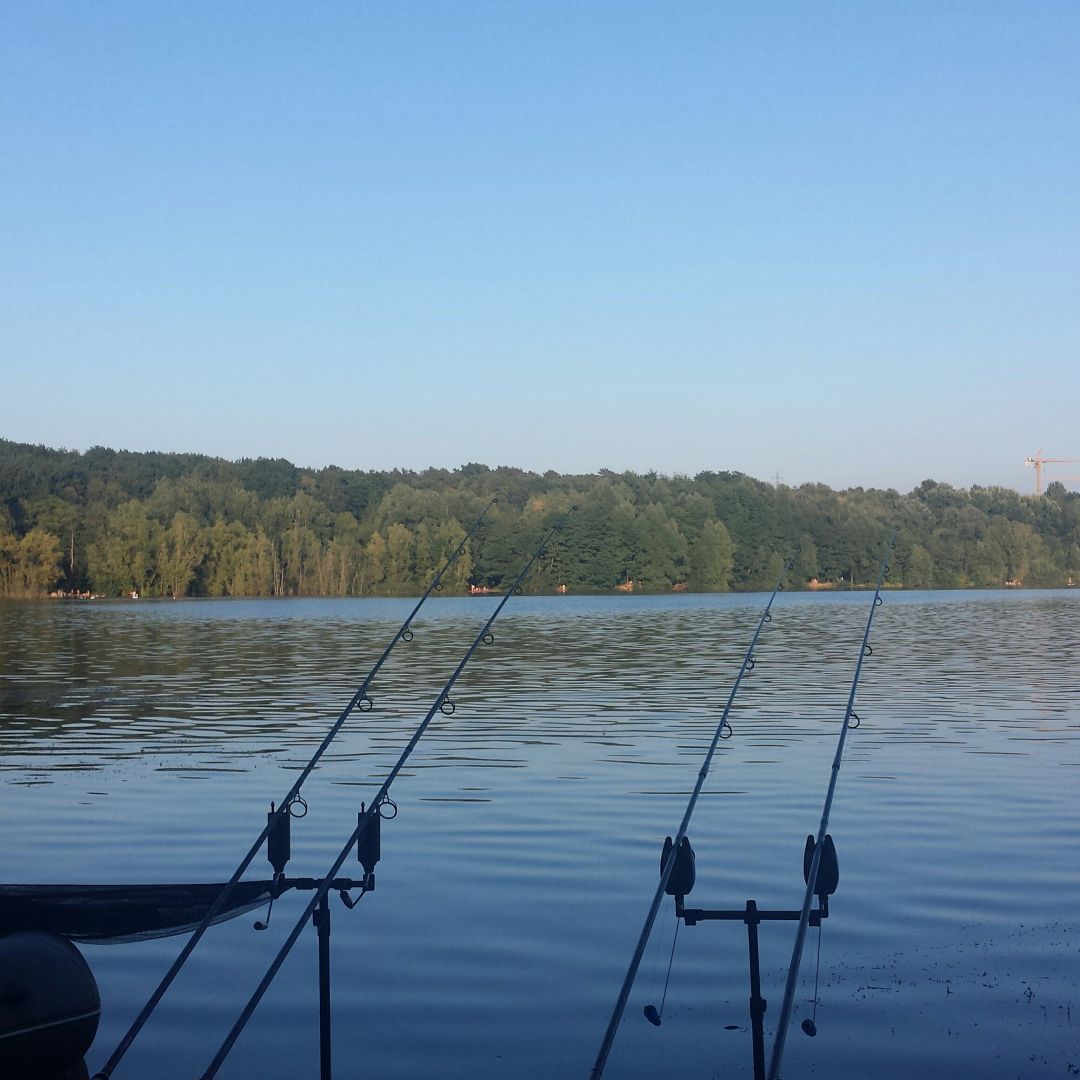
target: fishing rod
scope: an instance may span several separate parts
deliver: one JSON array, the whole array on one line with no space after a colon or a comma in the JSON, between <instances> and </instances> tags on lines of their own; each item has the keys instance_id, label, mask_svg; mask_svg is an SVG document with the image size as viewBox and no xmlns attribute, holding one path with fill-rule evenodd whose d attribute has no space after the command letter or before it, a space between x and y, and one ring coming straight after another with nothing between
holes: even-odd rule
<instances>
[{"instance_id":1,"label":"fishing rod","mask_svg":"<svg viewBox=\"0 0 1080 1080\"><path fill-rule=\"evenodd\" d=\"M521 591L521 583L534 564L543 554L546 546L565 524L568 513L546 532L540 544L526 562L485 623L428 710L367 809L360 812L357 825L319 885L300 917L204 1073L201 1080L213 1080L307 923L314 916L317 906L324 921L327 911L326 900L329 890L334 887L334 879L355 845L364 844L366 833L374 833L374 846L378 847L378 822L384 804L394 805L388 791L438 711L450 716L456 709L449 695L452 688L481 643L489 646L494 640L490 628L510 598ZM350 908L359 902L342 897ZM364 896L368 888L362 888L360 896ZM328 1042L328 1032L324 1030L324 1039ZM324 1076L329 1071L324 1062Z\"/></svg>"},{"instance_id":2,"label":"fishing rod","mask_svg":"<svg viewBox=\"0 0 1080 1080\"><path fill-rule=\"evenodd\" d=\"M432 592L442 590L442 577L463 553L467 543L479 529L486 515L498 500L493 497L433 578L367 675L275 810L273 803L264 827L180 952L151 995L106 1063L91 1080L110 1080L111 1075L130 1047L206 931L226 904L235 887L269 836L282 837L287 848L288 827L294 803L306 805L299 796L301 788L354 709L363 712L371 711L374 704L367 691L399 641L409 642L413 639L412 622ZM261 923L255 928L264 930L265 924ZM279 870L274 878L282 876Z\"/></svg>"},{"instance_id":3,"label":"fishing rod","mask_svg":"<svg viewBox=\"0 0 1080 1080\"><path fill-rule=\"evenodd\" d=\"M753 652L765 625L772 621L771 608L777 595L782 589L793 560L789 559L777 580L771 595L762 613L737 675L703 763L674 841L665 842L664 859L659 882L601 1045L590 1075L590 1080L598 1080L602 1075L657 914L683 848L688 826L711 765L720 738L728 738L732 733L728 717L744 675L755 668Z\"/></svg>"},{"instance_id":4,"label":"fishing rod","mask_svg":"<svg viewBox=\"0 0 1080 1080\"><path fill-rule=\"evenodd\" d=\"M846 707L844 719L831 768L831 774L813 854L806 877L806 887L790 965L788 970L779 1023L772 1051L767 1080L778 1080L795 994L800 965L823 853L831 808L842 760L848 729L859 726L859 718L853 709L864 658L873 654L869 639L875 611L882 605L881 591L896 537L897 530L893 529L886 544L875 591L868 617Z\"/></svg>"}]
</instances>

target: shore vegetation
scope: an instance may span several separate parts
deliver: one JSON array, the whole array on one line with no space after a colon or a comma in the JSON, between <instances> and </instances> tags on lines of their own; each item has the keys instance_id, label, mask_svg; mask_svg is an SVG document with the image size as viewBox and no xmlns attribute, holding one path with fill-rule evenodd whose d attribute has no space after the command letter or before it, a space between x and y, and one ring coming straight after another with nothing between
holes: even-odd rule
<instances>
[{"instance_id":1,"label":"shore vegetation","mask_svg":"<svg viewBox=\"0 0 1080 1080\"><path fill-rule=\"evenodd\" d=\"M928 479L906 495L894 490L772 485L735 472L707 471L692 477L608 471L578 476L469 463L455 470L393 471L301 468L282 458L232 461L193 454L118 451L97 446L84 453L0 440L0 596L331 596L415 594L423 588L493 495L500 499L444 583L447 594L492 590L509 581L544 528L573 505L578 508L529 578L528 591L543 593L760 590L771 587L789 554L794 554L790 588L853 588L873 579L889 526L898 525L899 537L888 584L907 588L1061 587L1080 577L1080 495L1052 482L1043 497L1024 496L1004 487L957 488Z\"/></svg>"}]
</instances>

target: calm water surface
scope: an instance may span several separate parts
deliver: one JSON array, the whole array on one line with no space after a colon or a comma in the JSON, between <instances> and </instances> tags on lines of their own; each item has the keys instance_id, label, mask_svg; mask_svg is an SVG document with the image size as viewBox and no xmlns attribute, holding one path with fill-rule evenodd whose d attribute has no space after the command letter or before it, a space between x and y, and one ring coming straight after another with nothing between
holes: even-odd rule
<instances>
[{"instance_id":1,"label":"calm water surface","mask_svg":"<svg viewBox=\"0 0 1080 1080\"><path fill-rule=\"evenodd\" d=\"M377 890L350 913L333 898L334 1060L339 1074L401 1078L587 1077L651 897L663 835L675 831L764 596L513 599L456 688L457 712L434 723L393 790L401 814L384 826ZM785 1077L1066 1077L1080 1074L1080 592L888 595L878 615L832 817L842 876L822 938L817 1039L798 1031L812 998L816 935L809 937ZM0 774L5 808L4 879L12 881L112 883L225 879L410 607L408 601L265 601L0 605ZM699 868L693 905L798 907L803 840L817 825L870 596L863 594L782 596L731 718L735 736L722 744L691 828ZM496 600L433 599L374 687L375 711L354 716L304 789L312 810L293 827L292 874L322 874ZM681 928L662 1029L643 1020L642 1005L659 1001L675 919L664 907L605 1075L615 1078L750 1076L745 929L738 923ZM255 933L250 914L210 931L115 1076L199 1077L307 899L290 893L276 904L270 931ZM289 1079L317 1074L316 942L308 929L219 1075ZM83 948L103 991L102 1025L88 1064L99 1067L183 943L178 939ZM762 969L770 1043L795 926L762 927Z\"/></svg>"}]
</instances>

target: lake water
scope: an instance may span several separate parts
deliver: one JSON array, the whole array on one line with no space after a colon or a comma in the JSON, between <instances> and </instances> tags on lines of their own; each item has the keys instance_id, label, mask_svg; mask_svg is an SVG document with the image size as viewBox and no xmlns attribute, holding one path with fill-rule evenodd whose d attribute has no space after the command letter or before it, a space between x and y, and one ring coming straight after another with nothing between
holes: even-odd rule
<instances>
[{"instance_id":1,"label":"lake water","mask_svg":"<svg viewBox=\"0 0 1080 1080\"><path fill-rule=\"evenodd\" d=\"M384 826L377 889L350 912L332 896L335 1065L338 1075L413 1078L587 1077L654 889L663 836L675 831L765 596L513 598L456 687L456 714L438 717L392 790L401 812ZM800 1033L813 991L816 932L809 935L784 1077L1064 1077L1080 1074L1080 591L1054 593L886 593L855 705L863 722L850 734L831 821L842 873L822 935L817 1039ZM99 883L225 880L411 605L393 600L259 600L0 605L0 728L6 881ZM734 737L722 743L690 829L699 871L690 906L799 906L804 840L816 830L870 599L869 594L782 594L731 716ZM311 813L293 825L290 873L321 875L497 600L432 599L373 687L374 712L354 715L304 789ZM738 922L681 928L662 1028L649 1026L641 1007L660 1000L675 919L664 905L604 1076L615 1078L750 1076L746 929ZM253 931L251 914L211 930L114 1075L192 1080L201 1074L308 898L293 892L278 900L268 932ZM219 1075L273 1080L318 1074L316 938L308 928ZM87 1063L100 1066L183 943L177 939L82 947L103 992L102 1023ZM795 924L761 927L767 1041L777 1018ZM261 856L248 876L270 876Z\"/></svg>"}]
</instances>

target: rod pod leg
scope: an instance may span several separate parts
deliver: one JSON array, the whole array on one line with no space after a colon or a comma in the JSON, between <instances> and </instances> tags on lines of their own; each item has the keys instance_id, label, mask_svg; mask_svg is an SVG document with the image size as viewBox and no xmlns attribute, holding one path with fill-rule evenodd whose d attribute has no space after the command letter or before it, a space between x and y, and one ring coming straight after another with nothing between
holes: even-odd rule
<instances>
[{"instance_id":1,"label":"rod pod leg","mask_svg":"<svg viewBox=\"0 0 1080 1080\"><path fill-rule=\"evenodd\" d=\"M320 1033L320 1080L331 1080L332 1062L330 991L330 914L328 897L325 891L320 899L319 907L313 914L313 922L317 930L318 938Z\"/></svg>"},{"instance_id":2,"label":"rod pod leg","mask_svg":"<svg viewBox=\"0 0 1080 1080\"><path fill-rule=\"evenodd\" d=\"M754 1080L765 1080L764 1017L768 1002L761 995L760 970L758 940L758 926L760 921L758 917L756 901L748 900L746 904L746 921L748 937L751 995L749 1004L752 1027Z\"/></svg>"}]
</instances>

